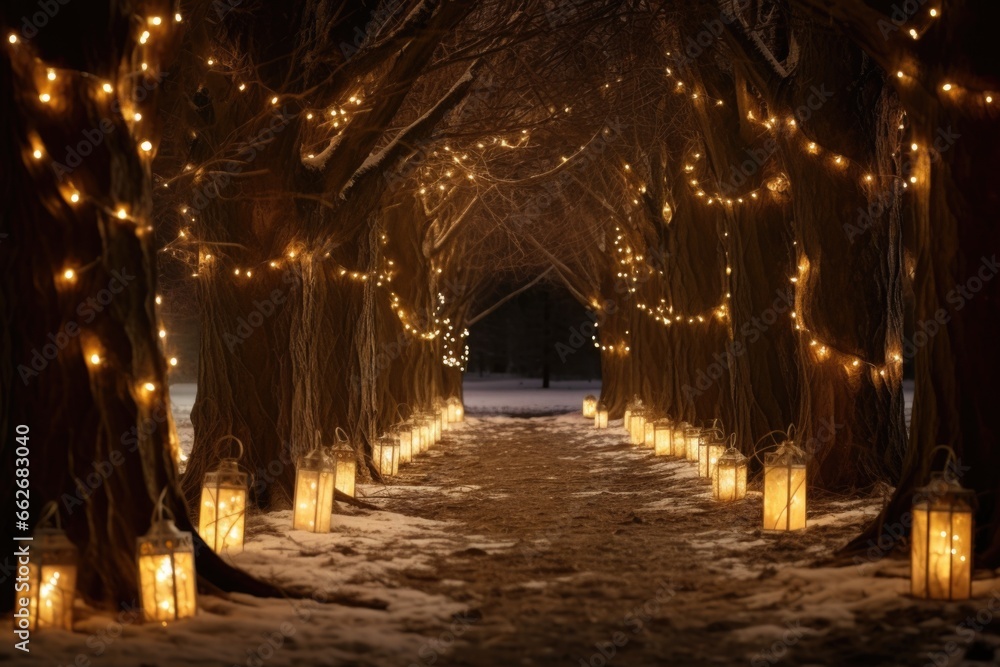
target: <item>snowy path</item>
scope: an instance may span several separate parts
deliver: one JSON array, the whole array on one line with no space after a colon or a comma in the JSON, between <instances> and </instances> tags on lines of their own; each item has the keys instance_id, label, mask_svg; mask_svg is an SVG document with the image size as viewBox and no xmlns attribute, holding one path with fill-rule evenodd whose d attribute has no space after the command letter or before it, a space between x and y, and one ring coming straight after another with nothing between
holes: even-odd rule
<instances>
[{"instance_id":1,"label":"snowy path","mask_svg":"<svg viewBox=\"0 0 1000 667\"><path fill-rule=\"evenodd\" d=\"M514 542L513 548L486 553L475 550L438 556L436 577L420 574L420 589L449 596L467 605L471 613L441 628L440 647L451 643L451 631L459 636L446 659L434 662L432 651L411 662L421 665L605 665L627 665L923 665L933 660L928 654L955 637L957 624L986 605L984 600L966 604L918 603L900 594L908 591L907 563L886 559L863 566L834 567L828 556L878 510L878 500L811 501L809 530L794 535L763 535L759 529L759 493L736 507L718 505L688 463L654 458L645 451L629 447L620 426L598 436L578 414L552 418L475 420L398 479L409 491L385 490L384 508L456 525L494 540ZM960 639L956 657L1000 643L994 635ZM434 493L419 492L420 485L440 490ZM465 582L456 594L455 579Z\"/></svg>"}]
</instances>

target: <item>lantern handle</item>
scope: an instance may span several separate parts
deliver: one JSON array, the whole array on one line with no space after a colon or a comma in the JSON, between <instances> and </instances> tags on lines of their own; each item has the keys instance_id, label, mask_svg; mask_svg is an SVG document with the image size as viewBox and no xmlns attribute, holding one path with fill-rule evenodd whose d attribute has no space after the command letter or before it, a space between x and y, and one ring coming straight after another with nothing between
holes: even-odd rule
<instances>
[{"instance_id":1,"label":"lantern handle","mask_svg":"<svg viewBox=\"0 0 1000 667\"><path fill-rule=\"evenodd\" d=\"M404 402L405 403L398 403L396 407L396 413L401 421L405 421L406 417L403 417L402 411L399 409L402 407L406 407L410 414L412 415L412 408L408 404Z\"/></svg>"},{"instance_id":2,"label":"lantern handle","mask_svg":"<svg viewBox=\"0 0 1000 667\"><path fill-rule=\"evenodd\" d=\"M338 444L341 443L346 443L350 440L346 432L342 428L338 426L335 431L335 436L336 434Z\"/></svg>"},{"instance_id":3,"label":"lantern handle","mask_svg":"<svg viewBox=\"0 0 1000 667\"><path fill-rule=\"evenodd\" d=\"M938 445L933 448L929 454L929 463L933 461L934 456L938 450L945 450L947 454L944 465L943 473L945 477L952 481L958 481L958 478L954 471L958 469L958 461L957 456L953 448L949 445Z\"/></svg>"},{"instance_id":4,"label":"lantern handle","mask_svg":"<svg viewBox=\"0 0 1000 667\"><path fill-rule=\"evenodd\" d=\"M164 486L157 499L153 515L150 521L162 522L164 511L169 515L170 520L177 520L171 509L164 504L164 502L168 487Z\"/></svg>"},{"instance_id":5,"label":"lantern handle","mask_svg":"<svg viewBox=\"0 0 1000 667\"><path fill-rule=\"evenodd\" d=\"M54 518L55 527L59 530L62 530L61 521L61 517L58 511L58 504L54 501L50 501L43 506L41 514L36 525L36 528L42 528L47 521Z\"/></svg>"},{"instance_id":6,"label":"lantern handle","mask_svg":"<svg viewBox=\"0 0 1000 667\"><path fill-rule=\"evenodd\" d=\"M752 458L762 463L760 456L761 453L766 451L772 447L765 447L758 450L758 445L768 437L772 438L773 448L779 449L783 446L783 442L779 444L773 437L776 433L784 435L787 441L790 432L794 433L794 425L790 425L787 430L783 431L779 429L773 430L765 434L754 443L753 449ZM801 453L801 451L796 446L795 449Z\"/></svg>"},{"instance_id":7,"label":"lantern handle","mask_svg":"<svg viewBox=\"0 0 1000 667\"><path fill-rule=\"evenodd\" d=\"M221 437L216 441L213 448L217 458L219 453L219 445L228 440L234 440L239 446L239 454L235 457L237 461L243 457L245 450L244 446L241 440L235 436L229 434Z\"/></svg>"}]
</instances>

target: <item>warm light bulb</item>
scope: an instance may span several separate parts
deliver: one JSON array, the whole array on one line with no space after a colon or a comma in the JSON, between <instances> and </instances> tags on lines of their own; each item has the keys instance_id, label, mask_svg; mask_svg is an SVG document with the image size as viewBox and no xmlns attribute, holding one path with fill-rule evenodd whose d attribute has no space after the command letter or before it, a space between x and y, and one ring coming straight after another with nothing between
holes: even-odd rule
<instances>
[{"instance_id":1,"label":"warm light bulb","mask_svg":"<svg viewBox=\"0 0 1000 667\"><path fill-rule=\"evenodd\" d=\"M274 97L272 97L271 101L272 105L276 105L278 102L278 97L276 96Z\"/></svg>"},{"instance_id":2,"label":"warm light bulb","mask_svg":"<svg viewBox=\"0 0 1000 667\"><path fill-rule=\"evenodd\" d=\"M95 366L100 364L101 363L101 359L99 355L95 353L90 356L90 363Z\"/></svg>"},{"instance_id":3,"label":"warm light bulb","mask_svg":"<svg viewBox=\"0 0 1000 667\"><path fill-rule=\"evenodd\" d=\"M177 366L178 362L177 358L172 356L169 360L169 364L172 366Z\"/></svg>"},{"instance_id":4,"label":"warm light bulb","mask_svg":"<svg viewBox=\"0 0 1000 667\"><path fill-rule=\"evenodd\" d=\"M123 208L119 208L117 212L117 216L118 218L123 220L127 218L127 213L125 209Z\"/></svg>"},{"instance_id":5,"label":"warm light bulb","mask_svg":"<svg viewBox=\"0 0 1000 667\"><path fill-rule=\"evenodd\" d=\"M166 337L167 333L164 329L160 329L158 333L161 339Z\"/></svg>"},{"instance_id":6,"label":"warm light bulb","mask_svg":"<svg viewBox=\"0 0 1000 667\"><path fill-rule=\"evenodd\" d=\"M238 88L240 91L244 91L246 89L246 85L245 83L241 83L238 87Z\"/></svg>"},{"instance_id":7,"label":"warm light bulb","mask_svg":"<svg viewBox=\"0 0 1000 667\"><path fill-rule=\"evenodd\" d=\"M896 73L897 77L901 79L902 77L903 79L904 75L903 71L899 70Z\"/></svg>"},{"instance_id":8,"label":"warm light bulb","mask_svg":"<svg viewBox=\"0 0 1000 667\"><path fill-rule=\"evenodd\" d=\"M143 389L148 392L152 392L156 389L156 385L151 382L147 382L143 384Z\"/></svg>"},{"instance_id":9,"label":"warm light bulb","mask_svg":"<svg viewBox=\"0 0 1000 667\"><path fill-rule=\"evenodd\" d=\"M8 38L8 40L11 44L15 44L18 40L17 36L15 34L11 33Z\"/></svg>"},{"instance_id":10,"label":"warm light bulb","mask_svg":"<svg viewBox=\"0 0 1000 667\"><path fill-rule=\"evenodd\" d=\"M113 89L110 83L104 83L102 86L102 90L106 93L110 93L114 90Z\"/></svg>"},{"instance_id":11,"label":"warm light bulb","mask_svg":"<svg viewBox=\"0 0 1000 667\"><path fill-rule=\"evenodd\" d=\"M33 157L36 159L41 159L42 155L42 151L37 149L33 151Z\"/></svg>"},{"instance_id":12,"label":"warm light bulb","mask_svg":"<svg viewBox=\"0 0 1000 667\"><path fill-rule=\"evenodd\" d=\"M140 144L140 147L143 151L148 152L152 150L152 145L150 141L146 140Z\"/></svg>"},{"instance_id":13,"label":"warm light bulb","mask_svg":"<svg viewBox=\"0 0 1000 667\"><path fill-rule=\"evenodd\" d=\"M56 78L56 74L54 70L52 69L48 69L47 72L47 79L50 81L54 81Z\"/></svg>"},{"instance_id":14,"label":"warm light bulb","mask_svg":"<svg viewBox=\"0 0 1000 667\"><path fill-rule=\"evenodd\" d=\"M80 198L79 194L75 192L73 192L70 196L70 202L75 203L79 202Z\"/></svg>"},{"instance_id":15,"label":"warm light bulb","mask_svg":"<svg viewBox=\"0 0 1000 667\"><path fill-rule=\"evenodd\" d=\"M175 22L179 22L178 23L182 21L182 15L179 13L175 13L174 18Z\"/></svg>"},{"instance_id":16,"label":"warm light bulb","mask_svg":"<svg viewBox=\"0 0 1000 667\"><path fill-rule=\"evenodd\" d=\"M63 274L63 276L66 280L70 280L70 281L75 279L75 271L72 269L66 269Z\"/></svg>"},{"instance_id":17,"label":"warm light bulb","mask_svg":"<svg viewBox=\"0 0 1000 667\"><path fill-rule=\"evenodd\" d=\"M952 88L952 84L948 83L946 83L942 85L942 90L946 91L950 91Z\"/></svg>"},{"instance_id":18,"label":"warm light bulb","mask_svg":"<svg viewBox=\"0 0 1000 667\"><path fill-rule=\"evenodd\" d=\"M155 16L150 19L151 24L154 25L161 25L162 21L161 17L157 16Z\"/></svg>"},{"instance_id":19,"label":"warm light bulb","mask_svg":"<svg viewBox=\"0 0 1000 667\"><path fill-rule=\"evenodd\" d=\"M938 10L935 8L931 8L929 11L930 16L933 17L937 17L938 15Z\"/></svg>"},{"instance_id":20,"label":"warm light bulb","mask_svg":"<svg viewBox=\"0 0 1000 667\"><path fill-rule=\"evenodd\" d=\"M51 96L47 93L43 93L39 95L39 100L44 103L46 103L50 102L51 98Z\"/></svg>"}]
</instances>

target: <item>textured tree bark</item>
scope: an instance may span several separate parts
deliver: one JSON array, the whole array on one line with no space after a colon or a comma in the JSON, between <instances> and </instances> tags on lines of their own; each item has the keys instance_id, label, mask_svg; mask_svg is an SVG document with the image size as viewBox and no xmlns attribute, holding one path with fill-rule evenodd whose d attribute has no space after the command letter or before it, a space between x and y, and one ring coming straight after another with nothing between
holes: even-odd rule
<instances>
[{"instance_id":1,"label":"textured tree bark","mask_svg":"<svg viewBox=\"0 0 1000 667\"><path fill-rule=\"evenodd\" d=\"M2 221L3 244L17 261L4 263L2 302L5 350L11 355L0 376L5 453L12 447L15 424L28 425L31 469L31 515L36 519L46 501L58 502L64 528L81 550L79 590L90 603L116 608L138 598L134 540L149 528L155 498L166 487L166 503L182 530L192 530L174 462L177 444L170 413L165 361L160 345L155 311L156 265L153 243L151 176L139 142L158 139L155 123L132 124L134 111L155 120L158 74L175 43L176 27L171 24L152 36L140 59L150 64L144 75L131 69L138 61L134 14L173 16L169 3L147 2L138 6L111 4L60 5L59 14L28 41L6 42L0 60L0 89L12 115L0 137L0 149L10 169L2 185L9 212ZM232 568L199 543L196 558L200 587L265 594L277 592ZM0 9L1 22L12 27L38 9L34 2L12 2ZM13 480L14 456L4 456L4 472ZM14 485L2 485L5 501L13 499Z\"/></svg>"}]
</instances>

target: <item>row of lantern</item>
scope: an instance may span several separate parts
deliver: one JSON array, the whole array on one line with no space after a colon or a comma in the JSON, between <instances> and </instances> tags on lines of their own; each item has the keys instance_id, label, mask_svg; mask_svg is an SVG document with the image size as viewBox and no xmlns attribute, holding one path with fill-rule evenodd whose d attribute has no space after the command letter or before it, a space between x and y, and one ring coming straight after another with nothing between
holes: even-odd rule
<instances>
[{"instance_id":1,"label":"row of lantern","mask_svg":"<svg viewBox=\"0 0 1000 667\"><path fill-rule=\"evenodd\" d=\"M970 598L971 591L974 515L974 493L963 488L953 476L947 473L934 473L929 484L915 493L912 509L911 545L911 593L917 598L957 600ZM747 495L748 460L735 446L735 433L727 438L716 422L705 428L653 416L635 397L626 407L623 423L632 445L651 448L655 456L674 456L697 463L699 476L712 480L712 497L721 501L743 500ZM775 450L764 455L763 512L762 528L768 531L789 531L806 528L807 464L805 453L794 444L790 428L786 438ZM594 420L595 429L608 428L608 409L595 396L587 396L583 402L583 415Z\"/></svg>"},{"instance_id":2,"label":"row of lantern","mask_svg":"<svg viewBox=\"0 0 1000 667\"><path fill-rule=\"evenodd\" d=\"M144 620L164 623L194 615L197 607L193 533L179 530L172 517L164 518L166 488L160 495L149 531L137 540L138 583ZM78 551L58 525L57 505L50 503L34 531L23 616L15 612L15 624L26 630L49 627L72 630ZM355 450L342 429L336 429L337 443L332 449L322 447L318 431L314 448L297 460L292 529L329 533L336 489L349 496L355 496L356 468ZM215 446L231 440L240 447L236 456L222 457L217 468L204 474L199 512L199 532L208 547L218 553L237 553L243 551L249 476L238 468L244 445L234 436L224 436ZM397 474L399 464L408 462L437 442L451 424L465 420L461 400L454 397L446 401L436 400L433 410L416 414L375 441L371 463L384 477ZM56 525L49 528L48 521L54 517Z\"/></svg>"}]
</instances>

